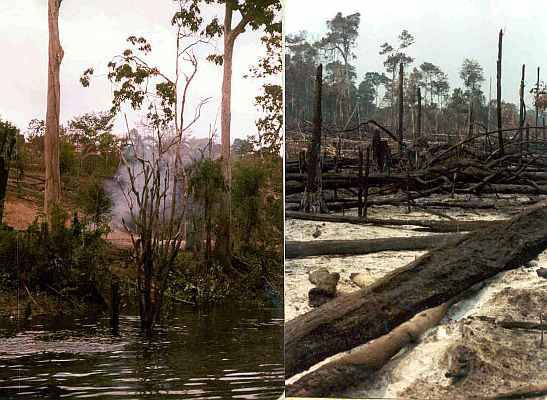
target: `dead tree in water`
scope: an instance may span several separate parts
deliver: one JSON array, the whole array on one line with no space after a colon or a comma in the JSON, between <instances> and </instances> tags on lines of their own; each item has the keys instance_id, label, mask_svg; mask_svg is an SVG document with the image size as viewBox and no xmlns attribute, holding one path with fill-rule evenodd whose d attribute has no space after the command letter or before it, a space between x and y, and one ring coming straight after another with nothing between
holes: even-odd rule
<instances>
[{"instance_id":1,"label":"dead tree in water","mask_svg":"<svg viewBox=\"0 0 547 400\"><path fill-rule=\"evenodd\" d=\"M172 149L176 149L177 138L166 138L159 129L155 129L155 138L148 138L152 145L146 145L137 134L128 133L128 138L132 151L131 160L122 155L122 162L127 172L128 182L119 182L129 210L131 221L121 220L131 236L137 272L141 325L143 332L146 336L151 336L154 324L159 321L164 294L167 286L167 280L184 240L185 198L186 187L181 170L174 170L175 158ZM172 175L177 173L179 183L177 191L173 191ZM134 226L134 229L128 229L127 222ZM175 201L175 209L170 208Z\"/></svg>"},{"instance_id":2,"label":"dead tree in water","mask_svg":"<svg viewBox=\"0 0 547 400\"><path fill-rule=\"evenodd\" d=\"M315 111L314 117L312 138L308 149L307 172L307 180L306 187L301 204L301 209L306 212L319 213L327 211L327 207L322 195L321 172L321 162L320 158L321 154L322 115L321 105L322 93L322 64L317 67L316 84Z\"/></svg>"},{"instance_id":3,"label":"dead tree in water","mask_svg":"<svg viewBox=\"0 0 547 400\"><path fill-rule=\"evenodd\" d=\"M504 154L504 149L502 125L502 108L501 83L501 79L502 67L501 69L502 54L503 30L500 30L499 34L498 47L497 72L497 121L498 133L499 151L499 155L501 158Z\"/></svg>"}]
</instances>

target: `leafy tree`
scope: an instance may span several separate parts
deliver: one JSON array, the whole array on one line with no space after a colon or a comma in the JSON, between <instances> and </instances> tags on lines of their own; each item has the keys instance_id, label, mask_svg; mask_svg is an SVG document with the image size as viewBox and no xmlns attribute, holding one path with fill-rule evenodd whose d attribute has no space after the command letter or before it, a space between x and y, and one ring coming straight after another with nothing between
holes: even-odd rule
<instances>
[{"instance_id":1,"label":"leafy tree","mask_svg":"<svg viewBox=\"0 0 547 400\"><path fill-rule=\"evenodd\" d=\"M218 161L205 158L198 161L190 168L188 180L188 192L191 197L194 211L194 230L193 234L198 238L193 241L200 248L199 244L205 241L204 256L206 264L210 267L212 252L212 244L213 236L219 221L219 206L226 189L225 182L223 177L221 165ZM197 212L197 206L201 207L202 213ZM204 241L202 238L201 231L205 233ZM200 229L204 224L204 230ZM222 240L221 236L217 238Z\"/></svg>"},{"instance_id":2,"label":"leafy tree","mask_svg":"<svg viewBox=\"0 0 547 400\"><path fill-rule=\"evenodd\" d=\"M340 110L339 118L335 119L339 124L345 124L351 112L351 93L354 70L349 61L355 58L353 50L356 45L360 20L360 13L351 14L344 17L339 11L333 19L327 21L327 26L328 30L324 38L319 41L317 46L330 56L331 62L327 64L327 73L331 64L331 70L335 72L337 83L332 87L336 90L337 98L336 102L341 105L335 108ZM342 62L338 62L338 57L342 57Z\"/></svg>"},{"instance_id":3,"label":"leafy tree","mask_svg":"<svg viewBox=\"0 0 547 400\"><path fill-rule=\"evenodd\" d=\"M258 134L253 139L255 145L265 151L277 154L281 148L282 140L283 118L283 90L281 85L276 83L265 83L263 86L263 93L255 98L256 103L260 110L263 116L258 119L256 123ZM264 79L278 76L282 71L283 67L282 50L282 36L280 32L273 32L261 38L261 40L266 46L266 56L259 59L258 65L251 69L251 77L258 79Z\"/></svg>"},{"instance_id":4,"label":"leafy tree","mask_svg":"<svg viewBox=\"0 0 547 400\"><path fill-rule=\"evenodd\" d=\"M112 209L112 202L109 195L104 188L102 181L96 178L92 178L80 188L78 195L78 204L86 215L90 216L93 223L98 227L108 222L109 216Z\"/></svg>"},{"instance_id":5,"label":"leafy tree","mask_svg":"<svg viewBox=\"0 0 547 400\"><path fill-rule=\"evenodd\" d=\"M463 62L460 71L460 77L463 81L464 85L470 92L474 93L480 89L480 85L485 79L483 73L483 69L481 65L475 60L470 59L466 58Z\"/></svg>"},{"instance_id":6,"label":"leafy tree","mask_svg":"<svg viewBox=\"0 0 547 400\"><path fill-rule=\"evenodd\" d=\"M5 198L6 196L8 179L11 160L14 158L15 152L15 146L17 138L19 135L19 129L8 121L4 121L0 118L0 225L2 222Z\"/></svg>"},{"instance_id":7,"label":"leafy tree","mask_svg":"<svg viewBox=\"0 0 547 400\"><path fill-rule=\"evenodd\" d=\"M290 126L297 121L310 121L312 118L311 100L313 95L313 85L315 77L315 70L318 59L318 51L317 47L308 41L306 32L302 32L292 35L286 35L285 40L285 106L287 122L287 126Z\"/></svg>"},{"instance_id":8,"label":"leafy tree","mask_svg":"<svg viewBox=\"0 0 547 400\"><path fill-rule=\"evenodd\" d=\"M235 43L238 37L248 28L254 30L263 29L268 34L281 34L281 22L278 17L281 6L281 0L188 0L186 7L175 14L172 21L176 21L193 32L199 32L206 37L210 38L217 37L223 37L223 54L211 54L208 59L223 66L223 77L221 95L221 137L223 168L225 180L229 189L231 185L231 160L230 156L231 138L231 103L233 58ZM225 206L228 211L228 216L225 223L224 239L217 244L223 246L222 250L226 255L226 261L230 263L231 253L230 226L231 222L230 215L231 210L229 190L225 197ZM222 4L224 8L224 19L222 25L216 16L212 17L208 22L204 22L200 7L201 4ZM239 14L239 22L234 25L233 20Z\"/></svg>"},{"instance_id":9,"label":"leafy tree","mask_svg":"<svg viewBox=\"0 0 547 400\"><path fill-rule=\"evenodd\" d=\"M395 79L399 64L407 65L413 62L415 59L406 54L405 50L415 42L414 36L405 29L399 34L398 39L399 42L396 48L386 42L380 46L381 50L379 54L385 56L384 65L388 73L391 73L390 101L391 105L392 119L394 122L395 91L396 79Z\"/></svg>"}]
</instances>

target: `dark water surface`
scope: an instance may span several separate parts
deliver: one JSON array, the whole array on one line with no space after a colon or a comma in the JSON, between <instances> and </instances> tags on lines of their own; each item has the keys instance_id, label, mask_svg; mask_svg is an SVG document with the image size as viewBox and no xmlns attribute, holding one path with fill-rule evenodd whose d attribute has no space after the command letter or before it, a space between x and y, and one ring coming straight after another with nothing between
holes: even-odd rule
<instances>
[{"instance_id":1,"label":"dark water surface","mask_svg":"<svg viewBox=\"0 0 547 400\"><path fill-rule=\"evenodd\" d=\"M154 339L149 342L140 336L138 316L120 316L120 338L111 337L107 319L85 320L32 320L24 328L11 321L0 321L0 399L53 398L149 399L277 399L281 394L284 386L283 367L283 331L282 308L242 308L233 306L202 310L187 308L180 309L160 327Z\"/></svg>"}]
</instances>

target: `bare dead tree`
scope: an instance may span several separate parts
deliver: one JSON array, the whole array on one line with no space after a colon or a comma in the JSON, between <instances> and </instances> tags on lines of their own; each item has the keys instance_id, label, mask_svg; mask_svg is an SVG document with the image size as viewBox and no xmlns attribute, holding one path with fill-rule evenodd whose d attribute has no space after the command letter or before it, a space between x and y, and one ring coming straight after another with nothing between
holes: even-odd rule
<instances>
[{"instance_id":1,"label":"bare dead tree","mask_svg":"<svg viewBox=\"0 0 547 400\"><path fill-rule=\"evenodd\" d=\"M305 192L302 199L301 208L303 211L316 213L325 212L327 209L322 193L321 176L321 145L322 123L322 110L321 106L322 92L322 65L317 66L316 81L315 111L313 125L313 133L307 154L309 155L307 162L307 182Z\"/></svg>"},{"instance_id":2,"label":"bare dead tree","mask_svg":"<svg viewBox=\"0 0 547 400\"><path fill-rule=\"evenodd\" d=\"M498 48L497 71L497 124L498 132L499 152L499 156L503 158L504 152L504 147L502 127L502 103L501 88L502 66L502 52L503 34L503 30L499 30Z\"/></svg>"},{"instance_id":3,"label":"bare dead tree","mask_svg":"<svg viewBox=\"0 0 547 400\"><path fill-rule=\"evenodd\" d=\"M168 276L173 267L184 240L185 200L184 190L173 191L172 175L177 173L174 162L177 158L174 153L177 148L177 138L166 138L164 133L156 127L149 143L143 142L142 138L128 131L127 139L133 152L130 160L121 152L121 159L127 173L129 183L120 185L130 213L130 221L123 220L124 226L131 236L137 270L141 326L145 335L150 336L154 325L159 319ZM171 207L174 196L177 206L173 212ZM128 225L129 221L132 229Z\"/></svg>"}]
</instances>

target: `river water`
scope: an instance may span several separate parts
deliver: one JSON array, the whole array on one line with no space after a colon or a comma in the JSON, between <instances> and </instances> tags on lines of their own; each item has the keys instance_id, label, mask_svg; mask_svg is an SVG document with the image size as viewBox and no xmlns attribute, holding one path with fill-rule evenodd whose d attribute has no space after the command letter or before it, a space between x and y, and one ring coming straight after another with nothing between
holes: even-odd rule
<instances>
[{"instance_id":1,"label":"river water","mask_svg":"<svg viewBox=\"0 0 547 400\"><path fill-rule=\"evenodd\" d=\"M283 352L283 309L277 308L223 306L206 310L194 309L190 307L180 309L160 327L151 342L140 336L138 316L126 315L120 317L120 337L113 337L110 333L107 318L79 319L31 320L24 325L8 320L0 320L0 399L53 398L150 399L277 399L284 388Z\"/></svg>"}]
</instances>

